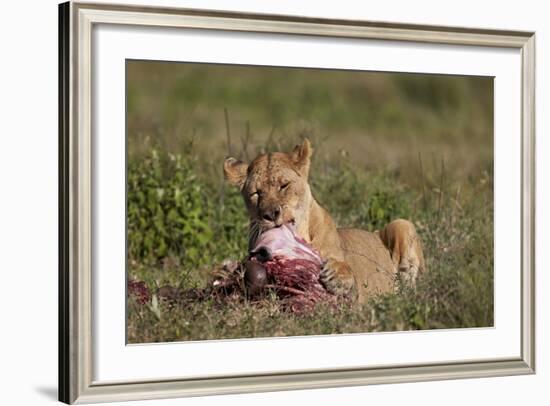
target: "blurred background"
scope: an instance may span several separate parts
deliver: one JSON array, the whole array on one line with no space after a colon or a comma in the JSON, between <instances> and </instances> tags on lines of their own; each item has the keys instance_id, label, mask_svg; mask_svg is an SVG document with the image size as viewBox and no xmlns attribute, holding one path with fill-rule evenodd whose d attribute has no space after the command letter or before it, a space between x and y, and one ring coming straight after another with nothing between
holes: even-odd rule
<instances>
[{"instance_id":1,"label":"blurred background","mask_svg":"<svg viewBox=\"0 0 550 406\"><path fill-rule=\"evenodd\" d=\"M491 170L493 149L492 124L493 78L310 69L129 61L127 68L127 95L129 150L131 158L147 151L152 143L159 143L164 149L175 152L182 150L185 143L194 136L198 155L207 152L209 164L218 172L222 160L229 152L226 143L226 125L224 109L228 112L232 141L232 154L247 159L243 146L243 137L248 137L248 156L256 150L298 143L303 135L312 138L320 160L342 152L349 154L349 159L362 168L384 168L410 173L411 168L418 169L418 154L422 155L426 165L440 164L441 159L445 159L449 172L458 178L476 177L481 169Z\"/></svg>"},{"instance_id":2,"label":"blurred background","mask_svg":"<svg viewBox=\"0 0 550 406\"><path fill-rule=\"evenodd\" d=\"M437 75L139 61L127 61L128 213L129 277L144 282L152 291L165 284L187 288L204 287L210 269L226 259L240 259L246 254L247 222L245 207L238 191L223 182L222 162L229 155L249 162L260 152L289 150L308 136L314 148L310 181L315 198L330 211L338 224L373 230L400 216L414 221L424 242L430 274L414 293L383 298L368 305L375 319L351 318L345 314L328 318L325 325L312 320L289 320L283 313L274 325L272 314L263 318L255 307L252 320L238 322L239 330L225 325L227 319L246 312L243 306L216 318L203 305L191 306L180 314L168 309L163 317L142 307L129 307L129 339L137 342L213 338L407 329L484 326L493 324L493 78ZM198 314L210 315L198 323Z\"/></svg>"}]
</instances>

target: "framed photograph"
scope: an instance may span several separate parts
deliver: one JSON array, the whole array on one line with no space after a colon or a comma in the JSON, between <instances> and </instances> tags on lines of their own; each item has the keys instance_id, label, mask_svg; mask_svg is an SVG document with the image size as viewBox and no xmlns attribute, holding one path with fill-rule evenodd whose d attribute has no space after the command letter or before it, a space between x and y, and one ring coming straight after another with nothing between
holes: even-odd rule
<instances>
[{"instance_id":1,"label":"framed photograph","mask_svg":"<svg viewBox=\"0 0 550 406\"><path fill-rule=\"evenodd\" d=\"M535 373L534 328L534 68L534 33L374 22L71 2L59 5L59 232L59 400L68 403L160 398L526 374Z\"/></svg>"}]
</instances>

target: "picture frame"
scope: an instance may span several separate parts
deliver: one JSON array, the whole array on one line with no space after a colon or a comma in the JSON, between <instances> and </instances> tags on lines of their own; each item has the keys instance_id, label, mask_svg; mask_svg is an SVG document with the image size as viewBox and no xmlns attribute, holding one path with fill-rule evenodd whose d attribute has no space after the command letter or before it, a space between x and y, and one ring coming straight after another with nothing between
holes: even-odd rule
<instances>
[{"instance_id":1,"label":"picture frame","mask_svg":"<svg viewBox=\"0 0 550 406\"><path fill-rule=\"evenodd\" d=\"M497 376L532 374L535 370L535 127L534 123L535 103L535 34L531 32L506 31L361 21L320 19L274 15L263 15L206 10L99 4L70 2L59 5L59 331L59 400L66 403L79 403L285 390ZM105 24L113 26L140 26L196 29L219 32L262 33L349 39L358 39L514 49L520 51L521 65L521 141L521 248L521 267L518 271L521 283L519 356L490 359L466 359L458 361L408 364L358 366L204 376L132 380L98 381L94 379L95 353L93 319L93 234L94 225L92 165L96 164L92 139L94 73L91 68L94 53L93 28Z\"/></svg>"}]
</instances>

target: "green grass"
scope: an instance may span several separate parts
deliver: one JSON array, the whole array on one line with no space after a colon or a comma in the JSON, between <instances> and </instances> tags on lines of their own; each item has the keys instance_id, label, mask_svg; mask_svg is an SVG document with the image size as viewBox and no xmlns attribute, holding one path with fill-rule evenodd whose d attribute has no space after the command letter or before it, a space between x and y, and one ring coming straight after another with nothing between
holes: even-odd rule
<instances>
[{"instance_id":1,"label":"green grass","mask_svg":"<svg viewBox=\"0 0 550 406\"><path fill-rule=\"evenodd\" d=\"M239 297L222 304L212 299L173 306L156 302L142 305L130 298L128 309L128 342L152 342L211 339L489 326L493 325L493 241L492 80L484 78L219 66L141 62L128 63L128 277L144 281L152 292L165 284L186 289L205 287L212 271L225 259L241 259L246 253L247 220L243 202L239 192L223 183L221 164L228 153L247 160L266 150L287 150L307 135L315 146L310 181L314 195L330 212L339 225L373 230L399 216L413 220L423 241L429 273L419 280L417 288L376 297L363 306L319 307L307 315L286 313L272 296L256 304Z\"/></svg>"}]
</instances>

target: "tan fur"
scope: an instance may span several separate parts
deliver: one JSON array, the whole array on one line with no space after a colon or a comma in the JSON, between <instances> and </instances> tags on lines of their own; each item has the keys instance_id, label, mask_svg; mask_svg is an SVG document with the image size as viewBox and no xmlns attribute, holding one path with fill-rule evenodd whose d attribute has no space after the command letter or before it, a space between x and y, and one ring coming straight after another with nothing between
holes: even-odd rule
<instances>
[{"instance_id":1,"label":"tan fur","mask_svg":"<svg viewBox=\"0 0 550 406\"><path fill-rule=\"evenodd\" d=\"M385 246L389 247L392 260L395 267L405 280L414 286L418 275L426 270L422 246L421 242L412 223L406 220L398 219L385 226L379 233L381 239Z\"/></svg>"},{"instance_id":2,"label":"tan fur","mask_svg":"<svg viewBox=\"0 0 550 406\"><path fill-rule=\"evenodd\" d=\"M229 157L224 163L225 178L231 183L240 187L250 218L250 246L253 246L256 239L261 232L288 222L296 223L298 234L313 245L327 262L321 274L321 280L328 290L336 294L355 297L361 302L376 294L393 291L397 275L403 276L404 280L414 285L419 272L425 271L425 266L421 243L413 224L406 220L399 219L390 223L378 232L373 233L355 229L338 229L329 213L313 198L308 179L312 148L308 139L289 153L279 152L259 155L250 165Z\"/></svg>"}]
</instances>

